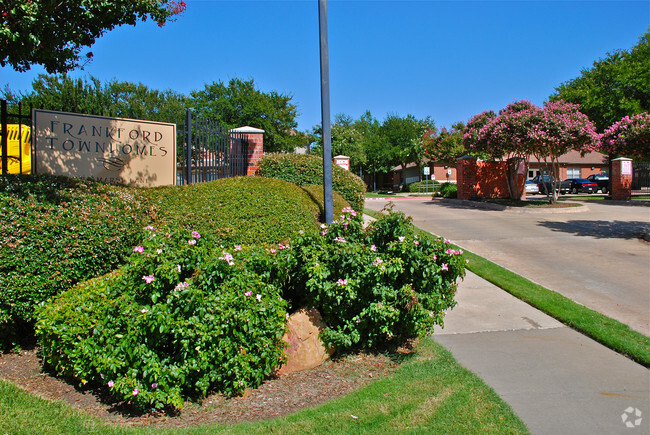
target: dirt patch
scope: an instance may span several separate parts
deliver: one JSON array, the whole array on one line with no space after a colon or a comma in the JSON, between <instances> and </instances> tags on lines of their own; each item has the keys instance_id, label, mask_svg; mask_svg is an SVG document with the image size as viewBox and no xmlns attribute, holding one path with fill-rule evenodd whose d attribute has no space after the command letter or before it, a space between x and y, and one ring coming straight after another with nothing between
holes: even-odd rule
<instances>
[{"instance_id":1,"label":"dirt patch","mask_svg":"<svg viewBox=\"0 0 650 435\"><path fill-rule=\"evenodd\" d=\"M199 403L187 403L181 411L172 415L159 411L137 414L127 406L109 402L103 389L79 389L63 380L42 371L37 349L0 355L0 378L10 381L25 391L47 400L60 400L97 418L115 424L130 426L181 427L219 423L231 424L246 421L264 420L291 414L302 408L314 406L345 395L375 380L387 375L399 365L387 356L361 353L331 360L316 368L266 380L258 389L248 391L241 397L229 398L216 394L208 396Z\"/></svg>"}]
</instances>

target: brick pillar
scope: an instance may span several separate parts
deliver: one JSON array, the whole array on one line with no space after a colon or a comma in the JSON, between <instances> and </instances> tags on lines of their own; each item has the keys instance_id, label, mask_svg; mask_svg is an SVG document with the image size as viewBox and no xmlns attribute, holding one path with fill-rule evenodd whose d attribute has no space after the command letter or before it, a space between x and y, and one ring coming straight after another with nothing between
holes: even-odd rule
<instances>
[{"instance_id":1,"label":"brick pillar","mask_svg":"<svg viewBox=\"0 0 650 435\"><path fill-rule=\"evenodd\" d=\"M467 156L457 159L457 183L458 189L457 198L467 200L477 198L477 159Z\"/></svg>"},{"instance_id":2,"label":"brick pillar","mask_svg":"<svg viewBox=\"0 0 650 435\"><path fill-rule=\"evenodd\" d=\"M246 157L248 164L246 172L246 176L256 175L260 168L259 167L258 162L261 158L263 154L263 140L264 130L248 126L245 126L230 130L232 132L241 134L243 140L248 142L248 153Z\"/></svg>"},{"instance_id":3,"label":"brick pillar","mask_svg":"<svg viewBox=\"0 0 650 435\"><path fill-rule=\"evenodd\" d=\"M612 167L612 172L610 176L611 184L611 196L613 200L631 200L632 170L632 159L626 158L618 158L611 161Z\"/></svg>"}]
</instances>

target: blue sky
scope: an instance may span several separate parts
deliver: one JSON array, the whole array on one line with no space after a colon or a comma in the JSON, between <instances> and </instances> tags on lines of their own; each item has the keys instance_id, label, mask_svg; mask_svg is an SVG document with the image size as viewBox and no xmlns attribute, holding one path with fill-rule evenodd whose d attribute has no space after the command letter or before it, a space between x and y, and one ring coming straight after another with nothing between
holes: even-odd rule
<instances>
[{"instance_id":1,"label":"blue sky","mask_svg":"<svg viewBox=\"0 0 650 435\"><path fill-rule=\"evenodd\" d=\"M578 76L581 70L616 49L627 49L635 45L650 23L650 4L648 0L626 1L366 1L328 0L331 114L344 113L357 119L366 109L382 121L387 114L431 116L439 127L449 126L456 121L466 121L475 114L488 109L497 111L514 100L525 99L541 105L560 83ZM90 48L95 58L83 71L73 72L73 76L92 74L104 81L114 78L121 81L141 82L153 89L171 89L183 93L203 88L206 83L233 78L253 79L261 90L292 94L300 113L298 120L300 130L309 130L320 121L320 78L317 0L258 1L186 0L188 10L177 21L160 28L152 22L118 28L104 35ZM20 74L5 66L0 69L0 86L23 91L31 89L31 82L42 69Z\"/></svg>"}]
</instances>

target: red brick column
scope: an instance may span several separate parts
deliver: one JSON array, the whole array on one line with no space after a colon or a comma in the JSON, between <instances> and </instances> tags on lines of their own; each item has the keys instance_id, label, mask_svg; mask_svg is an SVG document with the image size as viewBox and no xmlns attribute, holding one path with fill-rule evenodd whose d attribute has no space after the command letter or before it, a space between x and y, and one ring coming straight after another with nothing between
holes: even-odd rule
<instances>
[{"instance_id":1,"label":"red brick column","mask_svg":"<svg viewBox=\"0 0 650 435\"><path fill-rule=\"evenodd\" d=\"M610 175L611 185L611 196L613 200L631 200L632 170L632 159L626 158L618 158L612 160L612 174Z\"/></svg>"},{"instance_id":2,"label":"red brick column","mask_svg":"<svg viewBox=\"0 0 650 435\"><path fill-rule=\"evenodd\" d=\"M248 153L246 157L248 164L246 175L249 176L256 175L260 168L259 167L258 162L261 158L263 154L263 140L264 130L263 130L248 126L244 126L231 130L231 132L241 134L242 139L248 142Z\"/></svg>"},{"instance_id":3,"label":"red brick column","mask_svg":"<svg viewBox=\"0 0 650 435\"><path fill-rule=\"evenodd\" d=\"M457 198L465 200L473 199L477 197L477 159L472 157L467 156L457 159L457 185L458 187Z\"/></svg>"}]
</instances>

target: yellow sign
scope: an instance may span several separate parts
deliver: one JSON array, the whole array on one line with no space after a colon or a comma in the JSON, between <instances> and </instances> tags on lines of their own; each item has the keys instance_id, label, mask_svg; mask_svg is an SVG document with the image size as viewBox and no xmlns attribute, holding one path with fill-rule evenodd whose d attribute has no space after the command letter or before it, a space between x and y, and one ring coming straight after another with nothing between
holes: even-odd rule
<instances>
[{"instance_id":1,"label":"yellow sign","mask_svg":"<svg viewBox=\"0 0 650 435\"><path fill-rule=\"evenodd\" d=\"M88 178L104 182L150 187L176 184L176 124L105 117L40 110L33 110L33 133L36 167L36 173Z\"/></svg>"}]
</instances>

